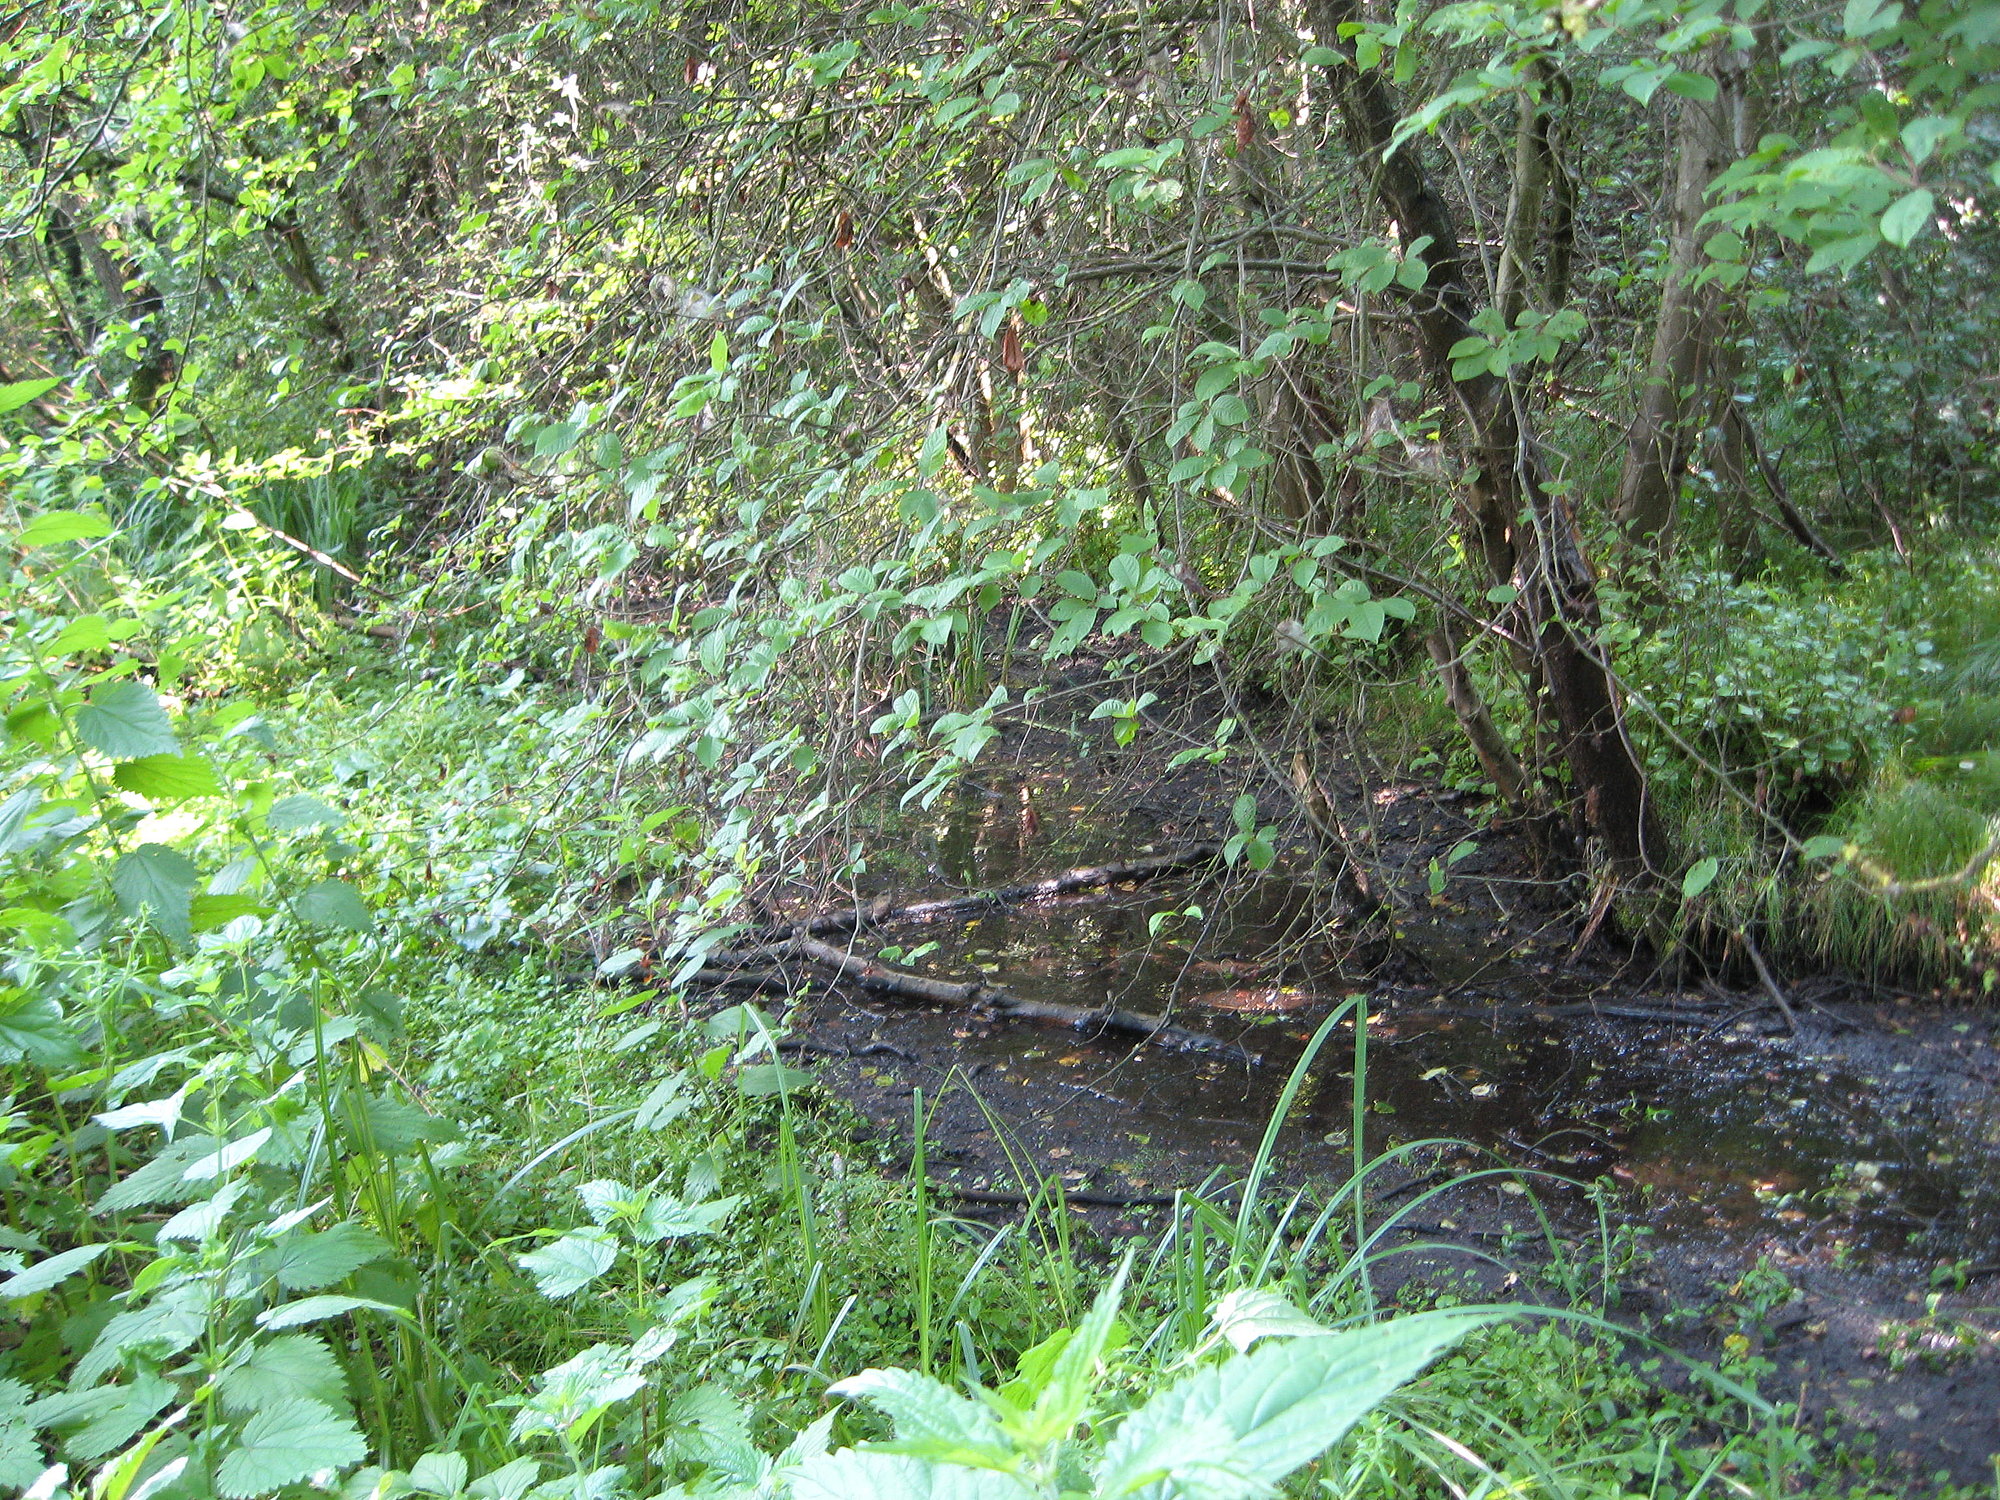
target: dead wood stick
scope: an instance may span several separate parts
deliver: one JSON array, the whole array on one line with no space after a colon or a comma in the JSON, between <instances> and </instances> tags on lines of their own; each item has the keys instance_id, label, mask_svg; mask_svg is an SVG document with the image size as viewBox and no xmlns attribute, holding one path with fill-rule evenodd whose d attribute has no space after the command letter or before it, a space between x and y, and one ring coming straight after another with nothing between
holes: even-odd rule
<instances>
[{"instance_id":1,"label":"dead wood stick","mask_svg":"<svg viewBox=\"0 0 2000 1500\"><path fill-rule=\"evenodd\" d=\"M1162 1017L1113 1007L1091 1008L1058 1002L1028 1000L997 986L941 980L890 967L874 959L801 935L783 945L792 952L868 989L921 1002L979 1009L1000 1017L1054 1021L1093 1036L1110 1030L1139 1036L1173 1050L1220 1054L1254 1064L1261 1058L1237 1044L1174 1025Z\"/></svg>"},{"instance_id":2,"label":"dead wood stick","mask_svg":"<svg viewBox=\"0 0 2000 1500\"><path fill-rule=\"evenodd\" d=\"M1170 1206L1176 1201L1175 1195L1153 1194L1119 1195L1064 1189L1061 1200L1067 1206L1120 1208ZM1034 1197L1018 1192L965 1188L934 1180L930 1184L931 1191L968 1203L987 1205L1025 1207L1050 1195L1045 1194Z\"/></svg>"},{"instance_id":3,"label":"dead wood stick","mask_svg":"<svg viewBox=\"0 0 2000 1500\"><path fill-rule=\"evenodd\" d=\"M1205 867L1219 860L1223 846L1214 842L1200 842L1186 847L1128 861L1075 868L1047 878L961 896L899 905L886 896L846 909L823 913L786 930L793 936L825 936L891 922L932 920L1000 906L1039 900L1125 883L1142 882Z\"/></svg>"},{"instance_id":4,"label":"dead wood stick","mask_svg":"<svg viewBox=\"0 0 2000 1500\"><path fill-rule=\"evenodd\" d=\"M1760 983L1782 1013L1792 1035L1796 1036L1798 1031L1797 1018L1775 976L1756 945L1746 932L1741 932L1739 936L1758 976Z\"/></svg>"}]
</instances>

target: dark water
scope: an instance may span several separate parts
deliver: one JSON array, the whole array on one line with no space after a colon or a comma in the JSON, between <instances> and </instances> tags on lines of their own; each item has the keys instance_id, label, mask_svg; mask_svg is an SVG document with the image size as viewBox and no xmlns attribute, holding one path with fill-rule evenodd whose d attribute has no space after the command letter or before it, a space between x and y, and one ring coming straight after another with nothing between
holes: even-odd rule
<instances>
[{"instance_id":1,"label":"dark water","mask_svg":"<svg viewBox=\"0 0 2000 1500\"><path fill-rule=\"evenodd\" d=\"M1615 1201L1661 1237L1783 1246L1822 1258L1859 1252L1988 1258L2000 1224L2000 1114L1977 1077L2000 1059L1985 1017L1910 1018L1900 1031L1871 1010L1843 1032L1822 1006L1801 1036L1771 1035L1775 1018L1755 1013L1718 1029L1714 1004L1700 996L1598 994L1598 1003L1686 1013L1687 1025L1552 1012L1587 995L1581 981L1489 941L1486 923L1442 914L1409 935L1436 959L1411 982L1386 986L1342 974L1300 889L1281 878L1151 885L895 928L877 937L892 962L961 980L980 975L1025 997L1171 1014L1177 1022L1238 1041L1264 1058L1260 1067L1082 1038L1060 1028L972 1022L966 1015L874 1007L875 1033L928 1058L947 1057L1002 1109L1059 1117L1083 1158L1118 1164L1128 1180L1186 1177L1189 1163L1240 1163L1255 1149L1287 1078L1321 1018L1354 988L1370 989L1365 1144L1371 1153L1431 1137L1468 1142L1516 1165L1616 1188ZM1045 776L1023 801L1018 785L961 788L949 806L894 819L910 868L884 872L886 884L978 889L1143 847L1157 810L1070 804L1062 778ZM1341 1173L1352 1149L1353 1032L1349 1024L1323 1050L1280 1143L1289 1171Z\"/></svg>"}]
</instances>

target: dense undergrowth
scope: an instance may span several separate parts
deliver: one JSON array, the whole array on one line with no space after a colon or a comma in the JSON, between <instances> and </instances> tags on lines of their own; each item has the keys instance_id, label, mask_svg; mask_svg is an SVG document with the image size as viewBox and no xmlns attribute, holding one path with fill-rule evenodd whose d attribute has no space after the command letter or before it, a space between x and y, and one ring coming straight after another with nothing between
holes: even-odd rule
<instances>
[{"instance_id":1,"label":"dense undergrowth","mask_svg":"<svg viewBox=\"0 0 2000 1500\"><path fill-rule=\"evenodd\" d=\"M0 1356L0 1484L97 1500L290 1492L519 1496L1263 1493L1274 1483L1351 1496L1486 1489L1597 1497L1850 1491L1866 1469L1825 1462L1784 1411L1749 1395L1764 1368L1747 1338L1720 1375L1658 1383L1659 1357L1595 1321L1615 1309L1623 1251L1544 1242L1546 1320L1461 1307L1476 1285L1420 1278L1382 1307L1368 1269L1390 1241L1347 1192L1299 1199L1266 1179L1273 1135L1241 1194L1191 1193L1133 1248L1098 1243L1059 1207L1060 1186L1006 1230L965 1224L915 1186L902 1145L867 1144L774 1046L776 1022L749 1007L693 1014L665 975L602 984L632 906L660 899L658 867L703 845L672 783L603 749L636 728L605 683L539 682L518 663L518 627L382 648L332 624L274 574L192 552L173 590L134 580L99 517L49 512L16 530L6 593L10 752L0 831L10 952L4 997L8 1330ZM271 601L284 604L281 648L247 625Z\"/></svg>"}]
</instances>

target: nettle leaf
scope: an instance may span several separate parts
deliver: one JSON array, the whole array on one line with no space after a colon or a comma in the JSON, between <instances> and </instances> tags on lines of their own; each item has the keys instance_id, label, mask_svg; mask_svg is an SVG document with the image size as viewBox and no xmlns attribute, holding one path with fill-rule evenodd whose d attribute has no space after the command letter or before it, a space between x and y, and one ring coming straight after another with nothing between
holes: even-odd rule
<instances>
[{"instance_id":1,"label":"nettle leaf","mask_svg":"<svg viewBox=\"0 0 2000 1500\"><path fill-rule=\"evenodd\" d=\"M180 942L191 938L191 901L200 875L195 865L184 855L164 845L148 843L122 856L113 869L111 884L125 912L135 918L148 914L159 931Z\"/></svg>"},{"instance_id":2,"label":"nettle leaf","mask_svg":"<svg viewBox=\"0 0 2000 1500\"><path fill-rule=\"evenodd\" d=\"M374 931L374 918L357 890L347 882L329 879L320 881L309 887L296 898L296 909L303 920L316 925L340 928L366 935Z\"/></svg>"},{"instance_id":3,"label":"nettle leaf","mask_svg":"<svg viewBox=\"0 0 2000 1500\"><path fill-rule=\"evenodd\" d=\"M29 1387L17 1380L0 1380L0 1489L23 1491L44 1471L45 1462L26 1412L32 1393Z\"/></svg>"},{"instance_id":4,"label":"nettle leaf","mask_svg":"<svg viewBox=\"0 0 2000 1500\"><path fill-rule=\"evenodd\" d=\"M295 1233L286 1237L259 1259L260 1270L274 1276L280 1286L295 1291L317 1290L342 1280L362 1266L389 1254L391 1246L359 1222L345 1221L318 1233Z\"/></svg>"},{"instance_id":5,"label":"nettle leaf","mask_svg":"<svg viewBox=\"0 0 2000 1500\"><path fill-rule=\"evenodd\" d=\"M90 701L74 714L75 731L86 744L114 760L178 754L180 747L166 712L151 689L139 682L123 681L102 684L91 693Z\"/></svg>"},{"instance_id":6,"label":"nettle leaf","mask_svg":"<svg viewBox=\"0 0 2000 1500\"><path fill-rule=\"evenodd\" d=\"M737 1195L702 1203L691 1203L669 1197L656 1197L646 1203L633 1224L634 1236L648 1243L656 1243L662 1239L694 1237L710 1233L720 1226L742 1201Z\"/></svg>"},{"instance_id":7,"label":"nettle leaf","mask_svg":"<svg viewBox=\"0 0 2000 1500\"><path fill-rule=\"evenodd\" d=\"M92 1206L92 1212L102 1215L158 1204L186 1201L200 1195L201 1189L186 1182L183 1176L189 1164L214 1152L222 1143L215 1137L199 1134L180 1138L162 1148L160 1153L107 1190Z\"/></svg>"},{"instance_id":8,"label":"nettle leaf","mask_svg":"<svg viewBox=\"0 0 2000 1500\"><path fill-rule=\"evenodd\" d=\"M266 816L267 825L273 832L295 832L313 828L338 826L346 821L345 815L315 797L300 794L285 797L273 803Z\"/></svg>"},{"instance_id":9,"label":"nettle leaf","mask_svg":"<svg viewBox=\"0 0 2000 1500\"><path fill-rule=\"evenodd\" d=\"M609 1270L617 1258L618 1248L616 1239L604 1230L574 1230L541 1249L516 1257L518 1263L535 1278L537 1289L546 1297L556 1301L571 1296Z\"/></svg>"},{"instance_id":10,"label":"nettle leaf","mask_svg":"<svg viewBox=\"0 0 2000 1500\"><path fill-rule=\"evenodd\" d=\"M1024 1500L1033 1493L1017 1478L991 1470L930 1463L902 1455L846 1450L805 1459L790 1475L789 1494L796 1500Z\"/></svg>"},{"instance_id":11,"label":"nettle leaf","mask_svg":"<svg viewBox=\"0 0 2000 1500\"><path fill-rule=\"evenodd\" d=\"M265 1410L290 1400L307 1399L337 1410L345 1409L348 1400L345 1376L329 1347L315 1335L286 1335L253 1344L243 1362L226 1372L218 1383L224 1409L236 1414Z\"/></svg>"},{"instance_id":12,"label":"nettle leaf","mask_svg":"<svg viewBox=\"0 0 2000 1500\"><path fill-rule=\"evenodd\" d=\"M144 1374L128 1383L57 1394L32 1403L23 1414L36 1426L52 1429L62 1436L65 1450L72 1459L91 1462L113 1453L140 1431L178 1394L173 1384L155 1374Z\"/></svg>"},{"instance_id":13,"label":"nettle leaf","mask_svg":"<svg viewBox=\"0 0 2000 1500\"><path fill-rule=\"evenodd\" d=\"M469 1464L462 1455L455 1453L427 1453L418 1459L408 1472L409 1483L416 1489L427 1494L448 1497L455 1496L466 1489L469 1477Z\"/></svg>"},{"instance_id":14,"label":"nettle leaf","mask_svg":"<svg viewBox=\"0 0 2000 1500\"><path fill-rule=\"evenodd\" d=\"M0 1298L15 1300L47 1291L90 1264L113 1247L110 1242L80 1246L51 1256L20 1272L0 1283Z\"/></svg>"},{"instance_id":15,"label":"nettle leaf","mask_svg":"<svg viewBox=\"0 0 2000 1500\"><path fill-rule=\"evenodd\" d=\"M232 1500L251 1500L360 1462L367 1456L367 1444L351 1420L321 1403L307 1399L294 1399L265 1408L251 1416L217 1470L217 1489Z\"/></svg>"},{"instance_id":16,"label":"nettle leaf","mask_svg":"<svg viewBox=\"0 0 2000 1500\"><path fill-rule=\"evenodd\" d=\"M256 1321L260 1327L274 1331L307 1325L361 1310L382 1312L395 1316L406 1316L406 1310L393 1304L366 1297L329 1294L322 1294L304 1298L269 1309L259 1314Z\"/></svg>"},{"instance_id":17,"label":"nettle leaf","mask_svg":"<svg viewBox=\"0 0 2000 1500\"><path fill-rule=\"evenodd\" d=\"M19 791L0 804L0 855L7 855L29 847L39 839L40 833L29 828L29 819L44 801L40 788L30 786Z\"/></svg>"},{"instance_id":18,"label":"nettle leaf","mask_svg":"<svg viewBox=\"0 0 2000 1500\"><path fill-rule=\"evenodd\" d=\"M1388 1322L1321 1337L1283 1341L1202 1369L1156 1396L1127 1418L1106 1448L1098 1492L1108 1496L1122 1495L1160 1477L1171 1456L1185 1453L1181 1435L1193 1428L1216 1429L1227 1439L1211 1449L1213 1462L1258 1484L1271 1486L1337 1442L1352 1426L1446 1348L1495 1319L1491 1313L1439 1312L1395 1318Z\"/></svg>"},{"instance_id":19,"label":"nettle leaf","mask_svg":"<svg viewBox=\"0 0 2000 1500\"><path fill-rule=\"evenodd\" d=\"M225 795L225 790L212 763L200 756L150 755L123 762L114 768L112 780L120 788L156 802L172 802Z\"/></svg>"},{"instance_id":20,"label":"nettle leaf","mask_svg":"<svg viewBox=\"0 0 2000 1500\"><path fill-rule=\"evenodd\" d=\"M1246 1351L1260 1339L1275 1336L1294 1337L1324 1335L1331 1331L1297 1308L1285 1298L1269 1290L1245 1288L1234 1291L1219 1299L1211 1314L1213 1325L1239 1352Z\"/></svg>"},{"instance_id":21,"label":"nettle leaf","mask_svg":"<svg viewBox=\"0 0 2000 1500\"><path fill-rule=\"evenodd\" d=\"M75 1040L57 1002L53 998L18 989L0 989L0 1062L28 1061L44 1068L65 1064L79 1056Z\"/></svg>"},{"instance_id":22,"label":"nettle leaf","mask_svg":"<svg viewBox=\"0 0 2000 1500\"><path fill-rule=\"evenodd\" d=\"M829 1388L828 1395L866 1400L893 1419L898 1451L981 1467L1003 1467L1013 1455L1012 1447L990 1410L931 1378L913 1371L893 1369L868 1369Z\"/></svg>"}]
</instances>

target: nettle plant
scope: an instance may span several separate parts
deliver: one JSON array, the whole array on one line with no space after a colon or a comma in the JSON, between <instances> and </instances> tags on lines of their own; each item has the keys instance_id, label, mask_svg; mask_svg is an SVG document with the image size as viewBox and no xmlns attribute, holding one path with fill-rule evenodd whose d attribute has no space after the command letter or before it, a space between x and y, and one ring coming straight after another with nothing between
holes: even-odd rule
<instances>
[{"instance_id":1,"label":"nettle plant","mask_svg":"<svg viewBox=\"0 0 2000 1500\"><path fill-rule=\"evenodd\" d=\"M365 983L374 918L357 888L327 872L356 855L337 836L342 814L312 796L285 795L269 774L273 739L250 705L178 702L174 687L185 664L145 618L116 610L82 613L73 602L105 595L108 522L97 513L48 512L8 538L0 581L0 683L9 751L0 803L0 906L8 941L0 983L0 1172L10 1211L0 1235L1 1296L15 1329L0 1363L0 1484L54 1496L86 1471L92 1500L211 1494L246 1500L337 1475L369 1456L355 1404L362 1396L382 1431L417 1435L444 1422L446 1384L435 1374L412 1254L439 1225L439 1156L455 1132L395 1089L382 1045L398 1027L397 1000Z\"/></svg>"},{"instance_id":2,"label":"nettle plant","mask_svg":"<svg viewBox=\"0 0 2000 1500\"><path fill-rule=\"evenodd\" d=\"M830 1394L865 1400L893 1422L894 1438L828 1452L825 1424L808 1430L763 1483L803 1500L897 1500L947 1496L973 1500L1200 1497L1204 1500L1243 1500L1270 1495L1279 1483L1324 1453L1440 1353L1497 1316L1491 1311L1437 1311L1334 1332L1271 1292L1247 1289L1223 1296L1213 1307L1210 1336L1180 1363L1134 1397L1118 1357L1130 1334L1118 1315L1130 1255L1077 1328L1059 1332L1021 1357L1013 1379L995 1388L971 1383L963 1393L911 1370L870 1370L833 1386Z\"/></svg>"}]
</instances>

